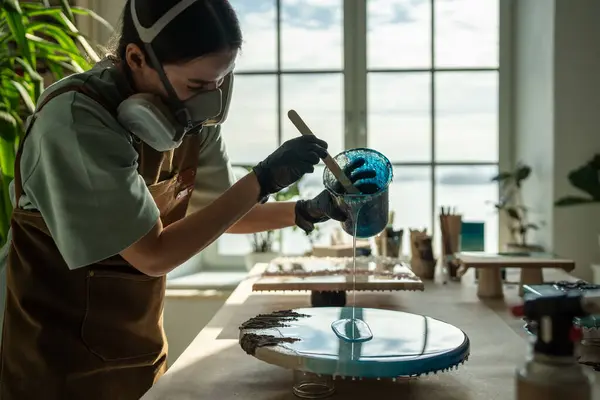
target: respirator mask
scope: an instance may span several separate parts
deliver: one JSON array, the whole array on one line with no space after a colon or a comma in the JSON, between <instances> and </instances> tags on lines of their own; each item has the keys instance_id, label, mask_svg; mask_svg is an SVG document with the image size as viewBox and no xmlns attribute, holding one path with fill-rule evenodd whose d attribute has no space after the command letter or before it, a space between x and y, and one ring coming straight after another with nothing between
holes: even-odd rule
<instances>
[{"instance_id":1,"label":"respirator mask","mask_svg":"<svg viewBox=\"0 0 600 400\"><path fill-rule=\"evenodd\" d=\"M168 95L168 99L164 100L159 96L148 93L138 93L124 100L118 107L118 120L125 128L141 140L156 150L163 152L176 148L180 145L185 135L197 134L205 126L212 126L221 124L226 118L229 106L233 84L233 73L229 72L224 78L222 84L216 89L208 91L200 92L185 100L179 99L154 52L151 45L153 41L163 29L181 13L198 0L182 0L167 12L149 28L143 27L138 18L135 4L135 0L131 0L131 12L134 25L150 59L151 65L156 69Z\"/></svg>"}]
</instances>

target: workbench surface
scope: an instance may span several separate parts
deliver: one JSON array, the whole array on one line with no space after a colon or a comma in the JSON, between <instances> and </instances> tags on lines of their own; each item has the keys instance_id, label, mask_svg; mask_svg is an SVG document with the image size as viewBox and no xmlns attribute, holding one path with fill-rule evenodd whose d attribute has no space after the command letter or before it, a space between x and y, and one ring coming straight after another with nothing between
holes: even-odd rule
<instances>
[{"instance_id":1,"label":"workbench surface","mask_svg":"<svg viewBox=\"0 0 600 400\"><path fill-rule=\"evenodd\" d=\"M505 300L482 301L476 295L476 288L472 274L466 273L461 284L453 281L446 284L426 282L424 292L395 292L357 293L356 301L359 306L391 309L427 315L454 325L466 332L471 342L471 355L468 361L456 370L403 382L335 380L336 392L330 399L363 400L370 398L424 400L514 400L514 371L523 362L527 351L527 334L522 330L523 322L509 314L507 305L520 302L516 285L505 287ZM168 371L141 400L196 400L200 399L221 400L276 400L297 399L292 393L292 372L260 361L245 353L238 344L239 324L258 314L278 310L310 306L310 295L296 292L252 293L251 286L266 265L255 266L246 280L241 283L219 311ZM562 270L548 270L544 273L546 280L574 280ZM600 398L600 381L595 386L595 398ZM348 301L351 306L353 296L349 292Z\"/></svg>"}]
</instances>

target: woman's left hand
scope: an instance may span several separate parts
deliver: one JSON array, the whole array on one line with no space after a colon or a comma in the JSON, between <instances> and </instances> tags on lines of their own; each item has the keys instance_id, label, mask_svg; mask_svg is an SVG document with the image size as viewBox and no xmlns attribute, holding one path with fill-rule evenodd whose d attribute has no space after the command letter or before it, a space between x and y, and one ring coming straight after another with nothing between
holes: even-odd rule
<instances>
[{"instance_id":1,"label":"woman's left hand","mask_svg":"<svg viewBox=\"0 0 600 400\"><path fill-rule=\"evenodd\" d=\"M328 190L324 190L314 198L310 200L301 200L296 203L295 210L296 215L295 220L296 224L308 234L314 229L314 224L323 222L332 219L342 222L346 220L347 216L347 210L339 207L333 196ZM351 182L361 193L370 194L377 192L378 188L371 180L377 175L371 168L363 168L366 162L363 158L358 158L343 168L344 173L348 176ZM345 193L345 191L339 182L336 182L337 187L333 189L338 193Z\"/></svg>"},{"instance_id":2,"label":"woman's left hand","mask_svg":"<svg viewBox=\"0 0 600 400\"><path fill-rule=\"evenodd\" d=\"M295 211L295 219L296 225L302 229L308 234L313 230L316 223L320 223L332 219L339 221L344 221L347 217L346 213L337 205L335 200L328 190L324 190L314 198L309 200L300 200L296 202Z\"/></svg>"}]
</instances>

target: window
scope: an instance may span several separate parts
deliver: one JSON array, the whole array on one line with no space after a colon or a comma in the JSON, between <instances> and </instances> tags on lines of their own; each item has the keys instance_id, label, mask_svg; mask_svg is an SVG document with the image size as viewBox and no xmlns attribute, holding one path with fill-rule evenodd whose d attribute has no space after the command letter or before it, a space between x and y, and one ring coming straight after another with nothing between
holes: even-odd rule
<instances>
[{"instance_id":1,"label":"window","mask_svg":"<svg viewBox=\"0 0 600 400\"><path fill-rule=\"evenodd\" d=\"M404 228L427 228L438 236L437 213L441 206L455 206L467 220L486 222L486 250L495 251L498 246L498 217L490 203L498 198L498 188L489 180L497 171L505 150L500 132L500 43L501 0L232 0L241 22L246 41L236 68L236 83L229 116L222 129L232 162L238 166L253 165L265 157L284 141L298 134L285 115L290 108L296 109L318 135L328 141L333 155L346 148L369 146L380 151L393 161L395 178L390 189L390 207L396 212L395 225ZM206 262L210 265L243 265L240 256L251 250L248 238L236 235L226 235L207 252ZM283 253L300 254L310 246L298 231L285 230L282 241ZM303 193L316 192L323 186L319 171L302 182ZM337 224L326 226L325 233Z\"/></svg>"}]
</instances>

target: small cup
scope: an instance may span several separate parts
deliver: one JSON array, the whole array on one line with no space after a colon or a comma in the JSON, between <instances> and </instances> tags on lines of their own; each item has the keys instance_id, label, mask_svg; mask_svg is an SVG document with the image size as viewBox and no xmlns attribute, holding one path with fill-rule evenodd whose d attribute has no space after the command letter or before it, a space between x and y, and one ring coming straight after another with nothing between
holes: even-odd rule
<instances>
[{"instance_id":1,"label":"small cup","mask_svg":"<svg viewBox=\"0 0 600 400\"><path fill-rule=\"evenodd\" d=\"M334 394L335 390L334 384L332 376L324 375L318 375L313 373L295 370L293 372L294 383L293 386L293 392L297 397L307 399L318 399L330 397Z\"/></svg>"},{"instance_id":2,"label":"small cup","mask_svg":"<svg viewBox=\"0 0 600 400\"><path fill-rule=\"evenodd\" d=\"M389 194L388 189L393 177L393 168L391 162L382 154L374 150L365 148L359 148L345 151L333 157L342 169L355 160L361 158L365 160L365 165L360 169L371 169L376 173L375 177L367 179L370 182L376 184L379 189L376 193L368 194L350 194L337 192L337 179L329 169L325 167L323 178L324 185L335 198L338 204L346 209L350 217L342 223L343 230L350 235L363 239L375 236L383 231L388 224L389 212Z\"/></svg>"}]
</instances>

